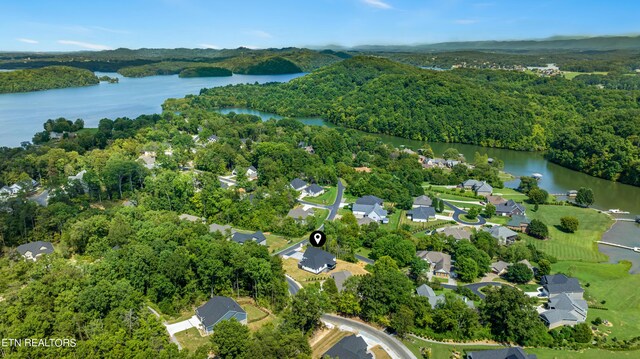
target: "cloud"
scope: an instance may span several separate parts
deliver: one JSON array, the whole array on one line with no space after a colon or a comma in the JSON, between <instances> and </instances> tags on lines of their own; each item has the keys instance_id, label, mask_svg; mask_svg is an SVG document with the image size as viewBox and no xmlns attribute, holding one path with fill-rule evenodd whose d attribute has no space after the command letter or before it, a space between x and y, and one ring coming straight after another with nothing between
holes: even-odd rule
<instances>
[{"instance_id":1,"label":"cloud","mask_svg":"<svg viewBox=\"0 0 640 359\"><path fill-rule=\"evenodd\" d=\"M19 38L15 40L25 43L32 44L37 44L40 42L35 40L26 38Z\"/></svg>"},{"instance_id":2,"label":"cloud","mask_svg":"<svg viewBox=\"0 0 640 359\"><path fill-rule=\"evenodd\" d=\"M456 19L458 20L454 20L455 25L456 24L463 25L467 25L474 24L478 22L478 20L470 19Z\"/></svg>"},{"instance_id":3,"label":"cloud","mask_svg":"<svg viewBox=\"0 0 640 359\"><path fill-rule=\"evenodd\" d=\"M249 34L260 38L272 38L273 36L269 33L265 31L261 30L254 30L246 32Z\"/></svg>"},{"instance_id":4,"label":"cloud","mask_svg":"<svg viewBox=\"0 0 640 359\"><path fill-rule=\"evenodd\" d=\"M376 8L383 9L391 9L392 7L391 5L381 0L360 0L365 4Z\"/></svg>"},{"instance_id":5,"label":"cloud","mask_svg":"<svg viewBox=\"0 0 640 359\"><path fill-rule=\"evenodd\" d=\"M58 40L57 42L60 44L77 46L83 48L93 50L108 50L113 49L110 47L105 45L89 43L77 41L69 40Z\"/></svg>"},{"instance_id":6,"label":"cloud","mask_svg":"<svg viewBox=\"0 0 640 359\"><path fill-rule=\"evenodd\" d=\"M199 48L200 47L208 49L221 49L221 47L216 45L203 43L204 44L199 44Z\"/></svg>"}]
</instances>

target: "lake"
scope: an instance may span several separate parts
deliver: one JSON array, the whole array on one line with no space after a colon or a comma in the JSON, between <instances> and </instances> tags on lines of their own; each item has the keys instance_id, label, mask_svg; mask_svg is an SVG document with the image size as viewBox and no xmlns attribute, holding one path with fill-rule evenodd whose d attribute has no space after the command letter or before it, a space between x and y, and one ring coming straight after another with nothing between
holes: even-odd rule
<instances>
[{"instance_id":1,"label":"lake","mask_svg":"<svg viewBox=\"0 0 640 359\"><path fill-rule=\"evenodd\" d=\"M92 86L57 89L24 93L0 94L0 146L19 146L21 141L30 141L35 133L43 130L42 124L48 119L63 117L73 120L81 117L85 122L86 127L96 127L101 118L134 117L144 114L160 113L162 103L168 98L179 98L191 94L198 94L202 88L214 87L245 83L286 82L305 73L280 75L235 75L227 77L180 78L176 75L146 77L142 78L127 78L115 73L104 73L96 72L97 76L119 77L119 83L112 84L104 82Z\"/></svg>"}]
</instances>

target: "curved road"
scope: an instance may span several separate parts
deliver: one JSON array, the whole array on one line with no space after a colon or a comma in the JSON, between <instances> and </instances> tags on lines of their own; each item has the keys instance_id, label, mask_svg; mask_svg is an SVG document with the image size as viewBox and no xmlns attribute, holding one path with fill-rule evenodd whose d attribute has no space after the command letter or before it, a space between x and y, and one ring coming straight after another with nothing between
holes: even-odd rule
<instances>
[{"instance_id":1,"label":"curved road","mask_svg":"<svg viewBox=\"0 0 640 359\"><path fill-rule=\"evenodd\" d=\"M485 294L480 291L480 288L488 286L494 286L501 287L503 283L495 282L481 282L477 283L473 283L464 285L464 287L468 288L474 293L480 297L480 299L484 300L486 296ZM450 289L456 289L457 287L458 286L446 284L442 284L442 287Z\"/></svg>"},{"instance_id":2,"label":"curved road","mask_svg":"<svg viewBox=\"0 0 640 359\"><path fill-rule=\"evenodd\" d=\"M459 215L465 215L468 213L467 212L457 207L451 203L443 200L443 203L449 207L454 211L453 216L453 220L461 224L470 225L483 225L487 222L486 221L482 216L478 216L479 221L477 222L469 222L461 219Z\"/></svg>"},{"instance_id":3,"label":"curved road","mask_svg":"<svg viewBox=\"0 0 640 359\"><path fill-rule=\"evenodd\" d=\"M382 343L385 350L389 350L394 353L389 353L393 358L410 359L417 359L417 357L402 343L397 339L381 330L375 328L361 322L329 314L325 314L320 318L324 321L339 326L347 326L356 330L361 333L373 338L380 343Z\"/></svg>"}]
</instances>

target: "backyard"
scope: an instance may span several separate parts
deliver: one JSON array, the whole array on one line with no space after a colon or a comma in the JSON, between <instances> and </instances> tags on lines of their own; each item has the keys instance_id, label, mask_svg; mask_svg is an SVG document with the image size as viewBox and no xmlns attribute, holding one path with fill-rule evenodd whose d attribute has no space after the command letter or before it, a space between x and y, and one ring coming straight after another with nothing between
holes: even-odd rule
<instances>
[{"instance_id":1,"label":"backyard","mask_svg":"<svg viewBox=\"0 0 640 359\"><path fill-rule=\"evenodd\" d=\"M325 188L325 192L321 195L317 197L312 197L306 196L303 200L308 202L326 205L329 205L334 203L337 195L337 188L335 187L323 187Z\"/></svg>"},{"instance_id":2,"label":"backyard","mask_svg":"<svg viewBox=\"0 0 640 359\"><path fill-rule=\"evenodd\" d=\"M201 336L199 331L195 328L190 328L190 329L176 333L175 336L178 341L183 348L191 352L195 352L200 346L210 343L210 336Z\"/></svg>"}]
</instances>

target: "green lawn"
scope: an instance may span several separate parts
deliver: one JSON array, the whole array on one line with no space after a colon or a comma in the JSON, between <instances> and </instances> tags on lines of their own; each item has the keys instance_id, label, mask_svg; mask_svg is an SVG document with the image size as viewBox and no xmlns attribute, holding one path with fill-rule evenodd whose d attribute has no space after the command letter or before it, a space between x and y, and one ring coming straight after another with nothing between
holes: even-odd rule
<instances>
[{"instance_id":1,"label":"green lawn","mask_svg":"<svg viewBox=\"0 0 640 359\"><path fill-rule=\"evenodd\" d=\"M521 202L527 199L528 197L524 194L515 190L515 189L504 187L506 188L494 188L493 194L496 195L500 196L506 199L512 199L516 201Z\"/></svg>"},{"instance_id":2,"label":"green lawn","mask_svg":"<svg viewBox=\"0 0 640 359\"><path fill-rule=\"evenodd\" d=\"M389 221L388 224L381 225L383 226L387 226L392 229L397 229L400 219L400 217L403 211L398 209L396 209L394 213L388 216Z\"/></svg>"},{"instance_id":3,"label":"green lawn","mask_svg":"<svg viewBox=\"0 0 640 359\"><path fill-rule=\"evenodd\" d=\"M580 72L566 71L562 71L562 75L563 74L565 78L572 80L573 79L579 75L588 74L606 75L609 73L607 72Z\"/></svg>"},{"instance_id":4,"label":"green lawn","mask_svg":"<svg viewBox=\"0 0 640 359\"><path fill-rule=\"evenodd\" d=\"M268 313L265 312L260 309L254 305L250 303L245 303L247 304L242 304L241 307L246 311L247 315L247 321L250 322L254 322L262 319L268 316Z\"/></svg>"},{"instance_id":5,"label":"green lawn","mask_svg":"<svg viewBox=\"0 0 640 359\"><path fill-rule=\"evenodd\" d=\"M281 236L272 234L267 234L269 235L265 235L268 247L270 252L272 252L280 250L286 247L292 243L292 241L288 240L288 239Z\"/></svg>"},{"instance_id":6,"label":"green lawn","mask_svg":"<svg viewBox=\"0 0 640 359\"><path fill-rule=\"evenodd\" d=\"M361 247L356 250L356 254L363 256L367 258L371 258L369 257L371 250L372 249L364 247Z\"/></svg>"},{"instance_id":7,"label":"green lawn","mask_svg":"<svg viewBox=\"0 0 640 359\"><path fill-rule=\"evenodd\" d=\"M435 359L446 358L450 358L453 352L463 353L463 351L483 350L492 349L498 349L504 347L489 345L471 345L467 346L443 344L426 342L426 341L414 338L409 338L401 341L420 359L422 356L420 350L421 347L432 349L431 358L437 358Z\"/></svg>"},{"instance_id":8,"label":"green lawn","mask_svg":"<svg viewBox=\"0 0 640 359\"><path fill-rule=\"evenodd\" d=\"M585 290L585 295L590 304L595 303L608 309L606 310L589 308L588 317L589 322L599 317L612 323L611 328L601 325L599 329L609 334L609 337L618 337L618 339L627 339L640 335L640 295L637 294L640 287L640 274L629 274L630 262L616 264L602 263L597 264L581 262L573 262L565 261L552 265L553 272L562 272L578 278ZM599 304L604 300L605 304Z\"/></svg>"},{"instance_id":9,"label":"green lawn","mask_svg":"<svg viewBox=\"0 0 640 359\"><path fill-rule=\"evenodd\" d=\"M608 230L613 222L609 216L598 212L592 209L588 209L569 206L558 206L546 205L540 206L538 211L534 212L531 205L527 204L527 216L532 219L538 219L545 223L549 228L549 239L542 241L525 235L521 235L528 243L532 243L539 249L554 256L559 260L572 260L594 262L599 262L606 261L607 257L598 251L596 241L601 239L603 233ZM578 230L574 233L566 233L558 229L560 222L560 218L564 216L572 216L578 218L580 224Z\"/></svg>"},{"instance_id":10,"label":"green lawn","mask_svg":"<svg viewBox=\"0 0 640 359\"><path fill-rule=\"evenodd\" d=\"M174 335L183 348L191 352L195 352L200 346L210 343L210 337L206 336L206 337L201 336L199 332L196 328L191 328L181 332L179 332Z\"/></svg>"},{"instance_id":11,"label":"green lawn","mask_svg":"<svg viewBox=\"0 0 640 359\"><path fill-rule=\"evenodd\" d=\"M334 203L337 195L337 188L335 187L325 187L325 193L317 197L304 197L304 199L303 200L308 202L326 205L329 205Z\"/></svg>"}]
</instances>

